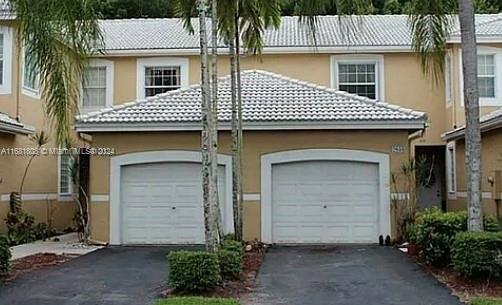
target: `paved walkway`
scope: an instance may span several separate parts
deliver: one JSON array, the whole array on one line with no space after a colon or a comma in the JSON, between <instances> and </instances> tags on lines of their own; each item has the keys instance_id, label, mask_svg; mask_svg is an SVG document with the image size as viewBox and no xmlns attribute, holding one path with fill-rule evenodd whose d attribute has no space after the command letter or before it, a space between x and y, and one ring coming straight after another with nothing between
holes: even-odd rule
<instances>
[{"instance_id":1,"label":"paved walkway","mask_svg":"<svg viewBox=\"0 0 502 305\"><path fill-rule=\"evenodd\" d=\"M103 249L75 259L61 265L28 273L3 286L0 285L0 304L5 305L150 305L159 294L167 282L168 271L166 259L166 254L175 247L112 247Z\"/></svg>"},{"instance_id":2,"label":"paved walkway","mask_svg":"<svg viewBox=\"0 0 502 305\"><path fill-rule=\"evenodd\" d=\"M457 298L451 295L447 288L425 273L405 255L392 248L373 246L310 247L277 247L270 250L266 257L257 279L257 290L243 301L243 305L400 305L461 305Z\"/></svg>"}]
</instances>

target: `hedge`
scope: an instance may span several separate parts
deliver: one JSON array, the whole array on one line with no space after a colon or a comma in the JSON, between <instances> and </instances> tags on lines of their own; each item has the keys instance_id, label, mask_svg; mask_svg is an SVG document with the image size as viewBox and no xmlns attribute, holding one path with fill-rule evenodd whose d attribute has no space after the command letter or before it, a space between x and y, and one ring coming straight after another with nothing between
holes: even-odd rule
<instances>
[{"instance_id":1,"label":"hedge","mask_svg":"<svg viewBox=\"0 0 502 305\"><path fill-rule=\"evenodd\" d=\"M221 280L219 263L217 254L203 251L173 251L168 254L169 274L169 283L172 288L182 291L208 291L214 289Z\"/></svg>"},{"instance_id":2,"label":"hedge","mask_svg":"<svg viewBox=\"0 0 502 305\"><path fill-rule=\"evenodd\" d=\"M9 242L6 236L0 234L0 277L4 276L9 270L9 261L11 257L10 247L9 246Z\"/></svg>"},{"instance_id":3,"label":"hedge","mask_svg":"<svg viewBox=\"0 0 502 305\"><path fill-rule=\"evenodd\" d=\"M221 275L224 279L238 279L241 273L243 265L243 256L239 252L222 249L218 251L218 257Z\"/></svg>"},{"instance_id":4,"label":"hedge","mask_svg":"<svg viewBox=\"0 0 502 305\"><path fill-rule=\"evenodd\" d=\"M445 213L436 208L431 209L427 209L418 213L415 222L410 229L410 242L421 247L420 256L426 263L438 266L443 266L451 263L451 245L455 237L458 233L467 231L467 225L468 215L466 211L456 212L449 212ZM486 231L500 231L500 226L499 222L494 216L486 216L484 222Z\"/></svg>"},{"instance_id":5,"label":"hedge","mask_svg":"<svg viewBox=\"0 0 502 305\"><path fill-rule=\"evenodd\" d=\"M243 245L241 242L233 240L223 240L221 243L220 247L225 250L232 251L236 252L242 255L244 254L244 250Z\"/></svg>"},{"instance_id":6,"label":"hedge","mask_svg":"<svg viewBox=\"0 0 502 305\"><path fill-rule=\"evenodd\" d=\"M502 232L464 232L458 234L455 238L452 245L452 263L455 270L462 275L468 277L485 277L502 278Z\"/></svg>"}]
</instances>

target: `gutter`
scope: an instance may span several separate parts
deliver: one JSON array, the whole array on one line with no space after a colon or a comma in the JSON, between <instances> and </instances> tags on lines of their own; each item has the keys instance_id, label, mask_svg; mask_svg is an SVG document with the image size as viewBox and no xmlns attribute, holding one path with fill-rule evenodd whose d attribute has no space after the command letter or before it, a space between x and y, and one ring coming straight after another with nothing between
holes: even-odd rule
<instances>
[{"instance_id":1,"label":"gutter","mask_svg":"<svg viewBox=\"0 0 502 305\"><path fill-rule=\"evenodd\" d=\"M24 126L24 127L12 125L7 123L0 122L0 132L4 133L13 134L29 135L34 133L36 129L30 126Z\"/></svg>"},{"instance_id":2,"label":"gutter","mask_svg":"<svg viewBox=\"0 0 502 305\"><path fill-rule=\"evenodd\" d=\"M339 123L327 122L256 122L244 123L243 130L404 130L422 130L426 128L426 123L421 120L414 120L412 121L392 121L382 122L368 121ZM84 133L105 132L141 132L184 131L202 131L201 123L144 123L140 124L128 123L77 123L75 126L75 131ZM228 121L223 123L219 123L218 128L221 131L231 131L231 125Z\"/></svg>"},{"instance_id":3,"label":"gutter","mask_svg":"<svg viewBox=\"0 0 502 305\"><path fill-rule=\"evenodd\" d=\"M480 126L481 132L485 132L500 128L502 127L502 116L499 116L480 123ZM446 141L451 141L463 138L465 137L465 125L464 127L458 128L442 134L441 138Z\"/></svg>"}]
</instances>

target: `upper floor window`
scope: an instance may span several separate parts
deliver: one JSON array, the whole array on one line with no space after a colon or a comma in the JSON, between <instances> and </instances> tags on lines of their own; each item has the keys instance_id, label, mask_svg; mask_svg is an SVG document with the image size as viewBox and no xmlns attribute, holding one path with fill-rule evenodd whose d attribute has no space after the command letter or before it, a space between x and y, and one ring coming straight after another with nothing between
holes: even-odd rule
<instances>
[{"instance_id":1,"label":"upper floor window","mask_svg":"<svg viewBox=\"0 0 502 305\"><path fill-rule=\"evenodd\" d=\"M482 98L495 98L495 83L496 78L495 63L495 55L491 54L485 54L483 55L478 55L478 75L479 97Z\"/></svg>"},{"instance_id":2,"label":"upper floor window","mask_svg":"<svg viewBox=\"0 0 502 305\"><path fill-rule=\"evenodd\" d=\"M11 87L12 61L11 63L12 55L12 30L8 27L4 26L0 26L0 94L11 94Z\"/></svg>"},{"instance_id":3,"label":"upper floor window","mask_svg":"<svg viewBox=\"0 0 502 305\"><path fill-rule=\"evenodd\" d=\"M178 66L157 66L153 67L145 67L145 97L153 96L162 93L173 90L179 89L181 85L180 78L181 80L180 67Z\"/></svg>"},{"instance_id":4,"label":"upper floor window","mask_svg":"<svg viewBox=\"0 0 502 305\"><path fill-rule=\"evenodd\" d=\"M343 56L333 56L333 62L332 85L339 90L344 91L373 99L384 99L383 72L383 56L375 56L345 55Z\"/></svg>"},{"instance_id":5,"label":"upper floor window","mask_svg":"<svg viewBox=\"0 0 502 305\"><path fill-rule=\"evenodd\" d=\"M147 58L143 59L138 59L137 64L138 81L137 92L138 99L142 99L146 97L152 96L169 91L174 90L188 86L188 60L184 58Z\"/></svg>"},{"instance_id":6,"label":"upper floor window","mask_svg":"<svg viewBox=\"0 0 502 305\"><path fill-rule=\"evenodd\" d=\"M95 111L113 105L113 62L106 60L94 60L84 72L83 78L81 102L81 108L83 112Z\"/></svg>"},{"instance_id":7,"label":"upper floor window","mask_svg":"<svg viewBox=\"0 0 502 305\"><path fill-rule=\"evenodd\" d=\"M24 51L23 54L23 93L30 96L38 98L39 96L39 73L35 66L35 59L31 54Z\"/></svg>"}]
</instances>

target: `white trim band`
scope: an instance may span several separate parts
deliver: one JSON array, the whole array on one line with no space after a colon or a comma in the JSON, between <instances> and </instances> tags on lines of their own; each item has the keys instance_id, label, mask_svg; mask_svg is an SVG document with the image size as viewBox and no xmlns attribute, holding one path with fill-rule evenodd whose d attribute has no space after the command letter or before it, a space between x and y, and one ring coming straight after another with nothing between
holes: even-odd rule
<instances>
[{"instance_id":1,"label":"white trim band","mask_svg":"<svg viewBox=\"0 0 502 305\"><path fill-rule=\"evenodd\" d=\"M90 201L93 202L109 202L110 198L111 197L107 194L92 194L90 197Z\"/></svg>"},{"instance_id":2,"label":"white trim band","mask_svg":"<svg viewBox=\"0 0 502 305\"><path fill-rule=\"evenodd\" d=\"M262 196L258 193L250 193L246 194L243 194L243 197L244 201L260 201L261 197Z\"/></svg>"}]
</instances>

